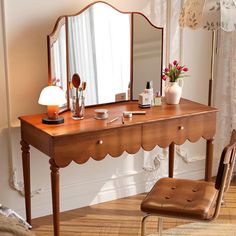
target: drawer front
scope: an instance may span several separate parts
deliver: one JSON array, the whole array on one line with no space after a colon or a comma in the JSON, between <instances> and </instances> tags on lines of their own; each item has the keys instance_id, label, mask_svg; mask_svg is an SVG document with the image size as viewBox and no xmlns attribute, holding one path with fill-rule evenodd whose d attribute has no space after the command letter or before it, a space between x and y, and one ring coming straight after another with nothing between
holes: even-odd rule
<instances>
[{"instance_id":1,"label":"drawer front","mask_svg":"<svg viewBox=\"0 0 236 236\"><path fill-rule=\"evenodd\" d=\"M213 137L215 133L216 117L216 113L211 113L209 114L199 115L188 117L178 118L169 120L165 120L151 123L143 125L142 146L145 150L151 150L157 145L164 148L169 146L173 142L179 145L184 143L187 139L192 142L196 142L200 137L204 137L205 139L209 139Z\"/></svg>"},{"instance_id":2,"label":"drawer front","mask_svg":"<svg viewBox=\"0 0 236 236\"><path fill-rule=\"evenodd\" d=\"M136 153L140 149L141 145L141 125L137 126L125 127L110 130L106 130L97 132L93 132L82 135L76 135L59 138L55 140L54 151L55 160L56 164L60 167L64 167L69 164L72 160L80 164L84 163L91 157L95 160L102 160L108 154L114 157L118 157L125 151L129 153Z\"/></svg>"}]
</instances>

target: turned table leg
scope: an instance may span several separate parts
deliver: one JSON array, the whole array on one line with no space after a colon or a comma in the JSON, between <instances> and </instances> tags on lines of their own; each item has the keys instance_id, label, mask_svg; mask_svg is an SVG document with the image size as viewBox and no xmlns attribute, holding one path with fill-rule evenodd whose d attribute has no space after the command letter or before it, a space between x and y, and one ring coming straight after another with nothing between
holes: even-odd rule
<instances>
[{"instance_id":1,"label":"turned table leg","mask_svg":"<svg viewBox=\"0 0 236 236\"><path fill-rule=\"evenodd\" d=\"M205 180L207 181L211 181L212 177L212 173L213 157L213 141L214 139L213 138L208 140L207 139L206 155L205 172Z\"/></svg>"},{"instance_id":2,"label":"turned table leg","mask_svg":"<svg viewBox=\"0 0 236 236\"><path fill-rule=\"evenodd\" d=\"M175 144L173 143L171 143L169 147L169 177L172 178L173 178L174 170L174 158Z\"/></svg>"},{"instance_id":3,"label":"turned table leg","mask_svg":"<svg viewBox=\"0 0 236 236\"><path fill-rule=\"evenodd\" d=\"M31 224L31 196L30 177L30 151L29 153L30 148L28 143L23 140L21 140L21 141L22 159L23 171L24 185L25 199L26 215L26 219L29 224Z\"/></svg>"},{"instance_id":4,"label":"turned table leg","mask_svg":"<svg viewBox=\"0 0 236 236\"><path fill-rule=\"evenodd\" d=\"M54 236L59 236L60 234L60 208L59 189L59 168L56 164L53 158L52 157L49 161L50 165L51 175L51 185L52 197L53 215L53 222L54 232Z\"/></svg>"}]
</instances>

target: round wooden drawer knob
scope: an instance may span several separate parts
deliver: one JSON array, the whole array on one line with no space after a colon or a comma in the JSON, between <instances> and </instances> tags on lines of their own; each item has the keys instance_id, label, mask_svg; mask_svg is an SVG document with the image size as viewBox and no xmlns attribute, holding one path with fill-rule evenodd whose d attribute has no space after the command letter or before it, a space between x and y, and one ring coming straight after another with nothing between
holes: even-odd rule
<instances>
[{"instance_id":1,"label":"round wooden drawer knob","mask_svg":"<svg viewBox=\"0 0 236 236\"><path fill-rule=\"evenodd\" d=\"M184 127L183 126L179 126L179 130L184 130Z\"/></svg>"},{"instance_id":2,"label":"round wooden drawer knob","mask_svg":"<svg viewBox=\"0 0 236 236\"><path fill-rule=\"evenodd\" d=\"M103 140L98 140L98 142L97 143L101 145L102 143L103 145Z\"/></svg>"}]
</instances>

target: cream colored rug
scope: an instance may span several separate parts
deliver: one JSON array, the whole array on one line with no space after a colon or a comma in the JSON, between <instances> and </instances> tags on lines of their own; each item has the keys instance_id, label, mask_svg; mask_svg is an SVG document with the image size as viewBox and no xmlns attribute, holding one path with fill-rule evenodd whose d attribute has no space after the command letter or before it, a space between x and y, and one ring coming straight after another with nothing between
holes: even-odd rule
<instances>
[{"instance_id":1,"label":"cream colored rug","mask_svg":"<svg viewBox=\"0 0 236 236\"><path fill-rule=\"evenodd\" d=\"M230 224L210 223L202 223L196 222L198 223L191 223L177 226L177 227L170 229L164 230L163 232L163 236L236 236L236 225L234 224ZM158 234L151 234L148 236L158 236Z\"/></svg>"}]
</instances>

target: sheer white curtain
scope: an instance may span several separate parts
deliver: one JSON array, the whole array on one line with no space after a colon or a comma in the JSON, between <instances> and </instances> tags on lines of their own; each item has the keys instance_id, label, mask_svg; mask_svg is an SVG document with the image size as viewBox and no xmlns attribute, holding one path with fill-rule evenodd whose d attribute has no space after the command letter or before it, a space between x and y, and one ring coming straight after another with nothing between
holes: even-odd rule
<instances>
[{"instance_id":1,"label":"sheer white curtain","mask_svg":"<svg viewBox=\"0 0 236 236\"><path fill-rule=\"evenodd\" d=\"M216 149L217 149L215 153L220 153L229 140L232 129L236 129L236 31L232 32L226 32L221 30L219 36L219 52L217 57L215 78L214 101L214 106L219 109L217 120L217 130L215 144Z\"/></svg>"},{"instance_id":2,"label":"sheer white curtain","mask_svg":"<svg viewBox=\"0 0 236 236\"><path fill-rule=\"evenodd\" d=\"M92 35L93 35L92 24L92 16L91 11L86 11L78 16L68 18L68 41L69 47L68 51L69 57L69 67L70 65L69 72L70 70L69 81L74 73L78 73L80 76L82 81L86 81L88 85L86 89L86 104L94 104L98 102L97 92L96 85L97 82L96 77L96 67L94 55L94 45ZM93 83L96 86L88 86Z\"/></svg>"},{"instance_id":3,"label":"sheer white curtain","mask_svg":"<svg viewBox=\"0 0 236 236\"><path fill-rule=\"evenodd\" d=\"M97 4L93 11L94 33L95 51L96 59L97 85L99 97L98 100L99 103L106 103L114 100L114 94L123 93L127 93L130 79L130 45L131 35L130 14L124 15L110 7L106 5L102 4ZM104 12L104 14L100 13Z\"/></svg>"},{"instance_id":4,"label":"sheer white curtain","mask_svg":"<svg viewBox=\"0 0 236 236\"><path fill-rule=\"evenodd\" d=\"M69 48L70 79L74 73L78 73L83 81L87 82L85 101L86 105L102 103L107 103L115 100L115 94L122 93L122 92L127 93L130 79L130 39L131 35L130 18L130 14L122 14L105 4L96 4L78 16L70 17L68 21Z\"/></svg>"},{"instance_id":5,"label":"sheer white curtain","mask_svg":"<svg viewBox=\"0 0 236 236\"><path fill-rule=\"evenodd\" d=\"M218 154L218 158L223 148L229 141L232 129L236 129L236 0L220 0L221 24L221 28L218 33L218 48L219 48L216 62L213 100L214 102L214 106L219 109L217 120L217 130L215 144L215 153Z\"/></svg>"}]
</instances>

